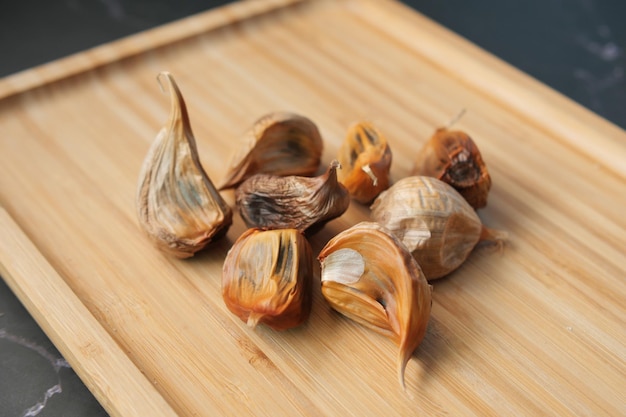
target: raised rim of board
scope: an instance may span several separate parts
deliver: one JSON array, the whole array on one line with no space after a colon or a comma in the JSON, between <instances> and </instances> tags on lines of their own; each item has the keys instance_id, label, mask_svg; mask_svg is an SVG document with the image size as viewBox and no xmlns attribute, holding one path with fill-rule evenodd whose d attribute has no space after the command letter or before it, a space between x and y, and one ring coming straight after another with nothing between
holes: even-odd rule
<instances>
[{"instance_id":1,"label":"raised rim of board","mask_svg":"<svg viewBox=\"0 0 626 417\"><path fill-rule=\"evenodd\" d=\"M145 376L136 366L46 259L5 209L0 206L0 227L3 237L0 241L0 273L9 286L94 395L111 416L176 416L177 414ZM72 326L67 325L67 317L72 317ZM54 303L46 302L54 298Z\"/></svg>"},{"instance_id":2,"label":"raised rim of board","mask_svg":"<svg viewBox=\"0 0 626 417\"><path fill-rule=\"evenodd\" d=\"M28 69L0 78L0 100L85 72L158 48L196 36L239 22L292 5L304 2L306 0L244 0L237 1L184 18L107 43Z\"/></svg>"}]
</instances>

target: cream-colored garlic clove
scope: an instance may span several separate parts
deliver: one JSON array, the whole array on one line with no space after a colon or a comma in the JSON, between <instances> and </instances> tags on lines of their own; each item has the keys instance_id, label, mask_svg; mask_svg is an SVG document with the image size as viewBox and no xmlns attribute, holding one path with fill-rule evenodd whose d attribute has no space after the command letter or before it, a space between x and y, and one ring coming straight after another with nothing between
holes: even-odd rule
<instances>
[{"instance_id":1,"label":"cream-colored garlic clove","mask_svg":"<svg viewBox=\"0 0 626 417\"><path fill-rule=\"evenodd\" d=\"M351 126L338 153L338 159L343 168L338 173L339 180L348 190L352 198L361 203L370 203L382 191L388 188L390 183L390 170L392 158L392 154L386 138L372 123L360 122Z\"/></svg>"},{"instance_id":2,"label":"cream-colored garlic clove","mask_svg":"<svg viewBox=\"0 0 626 417\"><path fill-rule=\"evenodd\" d=\"M414 351L424 338L430 314L432 302L432 288L427 282L419 266L406 247L392 234L377 223L369 222L362 222L340 233L329 241L318 256L321 266L321 286L323 295L332 308L355 321L394 340L400 346L397 363L399 383L404 387L404 375L406 366Z\"/></svg>"},{"instance_id":3,"label":"cream-colored garlic clove","mask_svg":"<svg viewBox=\"0 0 626 417\"><path fill-rule=\"evenodd\" d=\"M240 149L232 157L229 163L229 167L219 188L220 190L237 187L242 182L253 175L260 173L281 176L293 175L304 176L313 176L317 171L320 164L323 148L323 142L317 126L309 119L301 115L289 112L274 112L266 115L256 121L246 135Z\"/></svg>"},{"instance_id":4,"label":"cream-colored garlic clove","mask_svg":"<svg viewBox=\"0 0 626 417\"><path fill-rule=\"evenodd\" d=\"M338 182L336 172L340 164L336 161L332 161L326 173L316 177L289 176L283 177L264 174L258 174L244 181L237 189L235 195L237 204L242 218L249 227L280 228L293 228L302 231L314 232L327 222L342 215L350 205L350 197L348 192L342 184Z\"/></svg>"},{"instance_id":5,"label":"cream-colored garlic clove","mask_svg":"<svg viewBox=\"0 0 626 417\"><path fill-rule=\"evenodd\" d=\"M262 323L276 330L283 330L295 327L303 323L309 317L312 298L311 290L312 282L313 260L310 245L304 236L295 229L265 230L252 228L244 232L231 247L224 261L222 280L222 293L223 299L229 310L250 326L255 327L258 323Z\"/></svg>"},{"instance_id":6,"label":"cream-colored garlic clove","mask_svg":"<svg viewBox=\"0 0 626 417\"><path fill-rule=\"evenodd\" d=\"M445 276L460 266L467 258L480 240L501 242L506 234L486 228L474 210L468 203L452 186L435 178L423 176L413 176L402 179L380 194L371 207L371 218L395 234L413 254L428 280L432 280Z\"/></svg>"},{"instance_id":7,"label":"cream-colored garlic clove","mask_svg":"<svg viewBox=\"0 0 626 417\"><path fill-rule=\"evenodd\" d=\"M210 242L226 233L232 222L232 211L215 188L202 166L200 162L186 107L181 93L172 75L168 72L161 72L158 81L164 80L170 92L171 106L168 122L161 130L152 144L145 159L140 173L136 201L136 206L140 226L160 249L177 257L184 258L189 257L206 246Z\"/></svg>"}]
</instances>

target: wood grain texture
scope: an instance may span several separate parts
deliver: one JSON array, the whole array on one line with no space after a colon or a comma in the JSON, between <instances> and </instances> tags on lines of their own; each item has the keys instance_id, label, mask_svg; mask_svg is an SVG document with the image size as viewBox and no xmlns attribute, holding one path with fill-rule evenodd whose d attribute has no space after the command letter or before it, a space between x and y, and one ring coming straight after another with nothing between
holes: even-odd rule
<instances>
[{"instance_id":1,"label":"wood grain texture","mask_svg":"<svg viewBox=\"0 0 626 417\"><path fill-rule=\"evenodd\" d=\"M188 20L0 81L0 202L53 268L43 275L57 275L173 409L180 416L205 415L626 415L626 307L626 133L420 15L391 0L238 2L236 14L222 8L191 18L198 25L189 30ZM138 229L133 202L140 166L152 140L167 118L168 98L159 89L155 76L162 70L171 71L184 95L204 168L215 183L222 179L226 163L246 129L261 115L274 110L295 111L315 120L325 141L323 167L334 157L349 126L360 119L373 122L387 137L393 152L392 177L395 181L410 174L413 155L434 131L465 107L467 113L455 126L468 132L479 146L492 175L493 186L487 207L478 212L485 225L509 232L510 240L502 252L479 246L464 265L448 277L435 282L433 310L426 337L407 366L405 392L397 385L395 369L396 345L331 311L316 285L311 319L301 328L279 333L263 327L251 331L227 310L220 296L221 265L228 249L245 228L239 216L225 238L190 260L176 260L157 251ZM337 233L368 216L368 208L354 202L348 211L310 239L315 254ZM36 296L30 276L11 275L12 287L32 313L64 301L65 295ZM129 398L116 397L102 403L110 411ZM116 381L92 378L94 392ZM77 316L56 321L74 326L86 326ZM81 368L81 359L68 343L72 365ZM12 257L12 247L5 245L2 266ZM112 59L90 59L104 50ZM111 373L126 373L112 361ZM53 325L46 332L65 335ZM222 193L232 205L233 192Z\"/></svg>"},{"instance_id":2,"label":"wood grain texture","mask_svg":"<svg viewBox=\"0 0 626 417\"><path fill-rule=\"evenodd\" d=\"M144 415L177 416L174 411L153 386L132 362L53 268L4 209L0 209L0 229L3 235L0 241L0 274L25 305L56 346L62 351L77 373L112 416Z\"/></svg>"}]
</instances>

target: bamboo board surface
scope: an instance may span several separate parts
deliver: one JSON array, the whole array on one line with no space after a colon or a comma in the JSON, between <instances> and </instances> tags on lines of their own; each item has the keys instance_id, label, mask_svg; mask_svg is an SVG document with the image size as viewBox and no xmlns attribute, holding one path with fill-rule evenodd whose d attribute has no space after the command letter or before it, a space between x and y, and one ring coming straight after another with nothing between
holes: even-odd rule
<instances>
[{"instance_id":1,"label":"bamboo board surface","mask_svg":"<svg viewBox=\"0 0 626 417\"><path fill-rule=\"evenodd\" d=\"M626 415L626 215L626 133L406 7L390 0L294 1L290 0L238 2L0 80L0 273L111 415L273 415ZM186 100L203 167L215 183L221 180L226 163L246 129L261 115L277 109L305 114L317 124L325 141L323 165L333 159L350 123L369 119L387 136L393 151L392 177L395 181L410 174L413 155L435 130L465 107L467 114L455 125L476 139L494 181L487 207L478 212L486 226L507 231L510 239L502 252L478 247L463 266L448 277L434 282L433 309L426 337L408 364L405 391L396 382L395 344L331 311L316 285L311 317L303 327L279 333L264 327L251 330L225 308L220 291L222 261L228 249L245 228L238 214L227 236L190 260L175 260L157 251L138 229L134 204L138 173L149 146L166 119L170 104L155 80L162 69L173 73ZM310 239L315 255L333 235L368 217L368 208L353 202L349 210ZM232 192L222 193L233 204Z\"/></svg>"}]
</instances>

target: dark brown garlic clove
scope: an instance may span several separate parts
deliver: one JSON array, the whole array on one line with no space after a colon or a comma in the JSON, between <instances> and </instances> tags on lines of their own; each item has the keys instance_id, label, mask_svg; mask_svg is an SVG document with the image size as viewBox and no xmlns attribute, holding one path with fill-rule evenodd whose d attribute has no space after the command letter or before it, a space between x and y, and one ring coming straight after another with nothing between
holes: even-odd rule
<instances>
[{"instance_id":1,"label":"dark brown garlic clove","mask_svg":"<svg viewBox=\"0 0 626 417\"><path fill-rule=\"evenodd\" d=\"M189 257L206 246L209 242L226 233L232 222L232 211L215 188L201 165L184 100L170 72L161 72L158 80L164 79L168 86L171 98L171 109L167 125L159 132L144 161L140 174L136 200L137 211L140 226L161 250L181 258Z\"/></svg>"},{"instance_id":2,"label":"dark brown garlic clove","mask_svg":"<svg viewBox=\"0 0 626 417\"><path fill-rule=\"evenodd\" d=\"M275 229L280 228L293 228L304 232L312 228L316 229L322 226L327 222L342 215L349 208L350 198L349 193L343 185L338 182L336 170L339 166L338 161L333 161L325 174L315 177L288 176L284 177L262 174L258 174L244 181L237 189L235 195L237 204L242 218L249 227L259 227Z\"/></svg>"},{"instance_id":3,"label":"dark brown garlic clove","mask_svg":"<svg viewBox=\"0 0 626 417\"><path fill-rule=\"evenodd\" d=\"M229 251L224 261L222 280L222 293L223 299L229 310L250 326L254 328L258 323L262 323L276 330L283 330L295 327L306 321L310 313L312 298L311 294L313 263L311 248L305 237L295 229L268 230L248 229L238 238Z\"/></svg>"},{"instance_id":4,"label":"dark brown garlic clove","mask_svg":"<svg viewBox=\"0 0 626 417\"><path fill-rule=\"evenodd\" d=\"M343 168L338 173L339 180L348 190L352 198L361 203L369 203L382 191L389 187L390 179L390 169L393 155L386 139L371 123L361 122L351 126L339 151L338 159Z\"/></svg>"},{"instance_id":5,"label":"dark brown garlic clove","mask_svg":"<svg viewBox=\"0 0 626 417\"><path fill-rule=\"evenodd\" d=\"M461 131L444 128L440 128L420 150L415 161L413 175L430 176L441 180L451 185L463 196L474 209L483 208L487 203L487 199L491 184L491 178L477 146L470 136Z\"/></svg>"},{"instance_id":6,"label":"dark brown garlic clove","mask_svg":"<svg viewBox=\"0 0 626 417\"><path fill-rule=\"evenodd\" d=\"M399 346L397 365L400 384L404 387L404 372L411 355L424 338L430 314L432 302L432 288L427 282L418 264L404 245L392 234L377 223L362 222L340 233L329 241L318 256L321 266L322 293L331 307L351 319L395 341Z\"/></svg>"},{"instance_id":7,"label":"dark brown garlic clove","mask_svg":"<svg viewBox=\"0 0 626 417\"><path fill-rule=\"evenodd\" d=\"M242 147L231 159L228 170L219 189L235 188L242 182L253 175L261 173L282 176L292 175L311 176L317 172L320 164L323 147L323 142L317 127L310 119L297 114L286 112L275 112L266 115L258 120L247 133Z\"/></svg>"}]
</instances>

